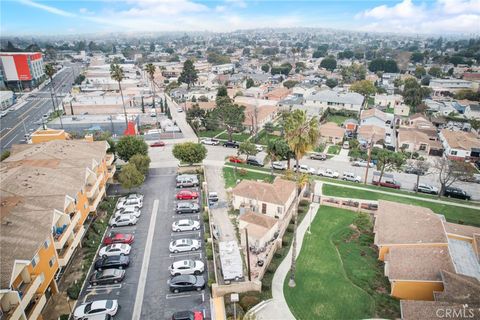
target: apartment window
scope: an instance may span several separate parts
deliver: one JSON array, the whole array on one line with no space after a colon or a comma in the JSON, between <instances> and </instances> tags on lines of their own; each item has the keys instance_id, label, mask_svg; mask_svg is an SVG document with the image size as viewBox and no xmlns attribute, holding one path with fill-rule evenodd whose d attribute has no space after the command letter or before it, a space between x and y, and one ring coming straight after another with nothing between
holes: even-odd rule
<instances>
[{"instance_id":1,"label":"apartment window","mask_svg":"<svg viewBox=\"0 0 480 320\"><path fill-rule=\"evenodd\" d=\"M37 253L32 260L31 263L33 268L35 268L39 261L39 257Z\"/></svg>"},{"instance_id":2,"label":"apartment window","mask_svg":"<svg viewBox=\"0 0 480 320\"><path fill-rule=\"evenodd\" d=\"M452 150L450 153L452 155L457 155L457 151Z\"/></svg>"},{"instance_id":3,"label":"apartment window","mask_svg":"<svg viewBox=\"0 0 480 320\"><path fill-rule=\"evenodd\" d=\"M49 266L52 267L53 267L53 264L54 266L56 259L54 255L49 261Z\"/></svg>"},{"instance_id":4,"label":"apartment window","mask_svg":"<svg viewBox=\"0 0 480 320\"><path fill-rule=\"evenodd\" d=\"M266 214L267 206L267 204L266 203L262 203L262 213L265 214Z\"/></svg>"},{"instance_id":5,"label":"apartment window","mask_svg":"<svg viewBox=\"0 0 480 320\"><path fill-rule=\"evenodd\" d=\"M282 213L282 207L278 206L277 209L277 214L281 215Z\"/></svg>"},{"instance_id":6,"label":"apartment window","mask_svg":"<svg viewBox=\"0 0 480 320\"><path fill-rule=\"evenodd\" d=\"M421 144L419 150L422 151L426 151L427 146L425 144Z\"/></svg>"},{"instance_id":7,"label":"apartment window","mask_svg":"<svg viewBox=\"0 0 480 320\"><path fill-rule=\"evenodd\" d=\"M44 243L44 248L47 249L50 245L50 239L47 239Z\"/></svg>"}]
</instances>

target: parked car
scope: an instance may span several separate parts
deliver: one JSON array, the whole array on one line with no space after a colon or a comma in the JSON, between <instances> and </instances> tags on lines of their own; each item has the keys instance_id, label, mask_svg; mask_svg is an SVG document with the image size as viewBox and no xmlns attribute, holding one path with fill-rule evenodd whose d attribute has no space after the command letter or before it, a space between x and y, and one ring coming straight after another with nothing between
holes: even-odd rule
<instances>
[{"instance_id":1,"label":"parked car","mask_svg":"<svg viewBox=\"0 0 480 320\"><path fill-rule=\"evenodd\" d=\"M198 192L186 190L182 190L176 194L176 199L179 200L193 200L198 198L199 196Z\"/></svg>"},{"instance_id":2,"label":"parked car","mask_svg":"<svg viewBox=\"0 0 480 320\"><path fill-rule=\"evenodd\" d=\"M299 165L299 167L298 171L302 173L313 174L317 173L316 172L314 168L311 168L306 165ZM295 163L293 166L293 170L296 171L297 171L297 166Z\"/></svg>"},{"instance_id":3,"label":"parked car","mask_svg":"<svg viewBox=\"0 0 480 320\"><path fill-rule=\"evenodd\" d=\"M141 210L137 207L127 206L129 207L125 207L116 211L114 216L117 217L124 215L132 215L136 217L137 218L139 218L141 214Z\"/></svg>"},{"instance_id":4,"label":"parked car","mask_svg":"<svg viewBox=\"0 0 480 320\"><path fill-rule=\"evenodd\" d=\"M259 152L263 151L263 146L261 145L255 145L257 151Z\"/></svg>"},{"instance_id":5,"label":"parked car","mask_svg":"<svg viewBox=\"0 0 480 320\"><path fill-rule=\"evenodd\" d=\"M354 161L352 164L352 166L361 167L365 167L369 166L367 167L372 168L374 167L374 163L372 162L368 163L367 161L363 160L357 160L359 161Z\"/></svg>"},{"instance_id":6,"label":"parked car","mask_svg":"<svg viewBox=\"0 0 480 320\"><path fill-rule=\"evenodd\" d=\"M98 300L83 304L78 307L74 310L74 319L78 320L88 316L104 314L108 314L113 316L117 313L119 306L117 300Z\"/></svg>"},{"instance_id":7,"label":"parked car","mask_svg":"<svg viewBox=\"0 0 480 320\"><path fill-rule=\"evenodd\" d=\"M150 147L164 147L166 145L165 142L161 141L155 141L157 142L152 142L154 143L150 144Z\"/></svg>"},{"instance_id":8,"label":"parked car","mask_svg":"<svg viewBox=\"0 0 480 320\"><path fill-rule=\"evenodd\" d=\"M283 162L279 161L273 161L271 165L273 169L280 170L286 170L287 168L287 164Z\"/></svg>"},{"instance_id":9,"label":"parked car","mask_svg":"<svg viewBox=\"0 0 480 320\"><path fill-rule=\"evenodd\" d=\"M184 176L186 177L177 178L176 182L176 186L179 188L190 187L197 187L199 184L198 178L195 176Z\"/></svg>"},{"instance_id":10,"label":"parked car","mask_svg":"<svg viewBox=\"0 0 480 320\"><path fill-rule=\"evenodd\" d=\"M124 269L128 267L130 262L130 260L128 256L112 256L108 257L103 257L95 261L94 267L95 269L100 271L106 269Z\"/></svg>"},{"instance_id":11,"label":"parked car","mask_svg":"<svg viewBox=\"0 0 480 320\"><path fill-rule=\"evenodd\" d=\"M201 291L205 286L205 281L203 276L186 275L180 275L174 277L168 281L168 284L171 292L176 293L186 291Z\"/></svg>"},{"instance_id":12,"label":"parked car","mask_svg":"<svg viewBox=\"0 0 480 320\"><path fill-rule=\"evenodd\" d=\"M355 173L348 172L344 172L342 178L342 180L354 182L360 183L362 180L360 176L353 174Z\"/></svg>"},{"instance_id":13,"label":"parked car","mask_svg":"<svg viewBox=\"0 0 480 320\"><path fill-rule=\"evenodd\" d=\"M176 213L179 214L197 213L200 211L200 207L199 204L190 202L178 202L176 206Z\"/></svg>"},{"instance_id":14,"label":"parked car","mask_svg":"<svg viewBox=\"0 0 480 320\"><path fill-rule=\"evenodd\" d=\"M205 138L200 141L200 143L207 145L217 145L219 144L219 140L212 138Z\"/></svg>"},{"instance_id":15,"label":"parked car","mask_svg":"<svg viewBox=\"0 0 480 320\"><path fill-rule=\"evenodd\" d=\"M376 170L373 174L372 184L374 185L391 188L397 189L401 189L401 184L395 180L393 174L385 173L383 174L381 182L380 180L379 182L381 173L377 171Z\"/></svg>"},{"instance_id":16,"label":"parked car","mask_svg":"<svg viewBox=\"0 0 480 320\"><path fill-rule=\"evenodd\" d=\"M104 245L108 245L116 243L119 243L130 244L134 242L134 235L126 233L119 233L111 231L104 239L103 242Z\"/></svg>"},{"instance_id":17,"label":"parked car","mask_svg":"<svg viewBox=\"0 0 480 320\"><path fill-rule=\"evenodd\" d=\"M466 200L471 200L471 196L464 191L464 190L454 187L446 187L444 191L444 196L449 197L461 199Z\"/></svg>"},{"instance_id":18,"label":"parked car","mask_svg":"<svg viewBox=\"0 0 480 320\"><path fill-rule=\"evenodd\" d=\"M143 202L144 195L136 193L132 193L125 196L121 197L120 196L119 201L123 201L128 200L135 199Z\"/></svg>"},{"instance_id":19,"label":"parked car","mask_svg":"<svg viewBox=\"0 0 480 320\"><path fill-rule=\"evenodd\" d=\"M203 314L201 311L178 311L180 312L175 312L172 316L172 320L202 320L204 319Z\"/></svg>"},{"instance_id":20,"label":"parked car","mask_svg":"<svg viewBox=\"0 0 480 320\"><path fill-rule=\"evenodd\" d=\"M199 221L188 219L182 219L172 223L172 229L174 232L189 231L193 231L198 230L200 229L200 225Z\"/></svg>"},{"instance_id":21,"label":"parked car","mask_svg":"<svg viewBox=\"0 0 480 320\"><path fill-rule=\"evenodd\" d=\"M138 222L138 218L133 215L121 215L117 217L114 216L110 219L109 224L110 226L115 227L126 226L130 226L134 225Z\"/></svg>"},{"instance_id":22,"label":"parked car","mask_svg":"<svg viewBox=\"0 0 480 320\"><path fill-rule=\"evenodd\" d=\"M110 256L125 255L129 255L131 248L131 246L127 244L111 244L100 249L99 254L99 256L105 257Z\"/></svg>"},{"instance_id":23,"label":"parked car","mask_svg":"<svg viewBox=\"0 0 480 320\"><path fill-rule=\"evenodd\" d=\"M209 192L208 197L208 199L210 203L214 203L218 202L219 199L218 196L217 192Z\"/></svg>"},{"instance_id":24,"label":"parked car","mask_svg":"<svg viewBox=\"0 0 480 320\"><path fill-rule=\"evenodd\" d=\"M180 106L178 109L177 107L177 112L180 113L184 112L183 111L183 110Z\"/></svg>"},{"instance_id":25,"label":"parked car","mask_svg":"<svg viewBox=\"0 0 480 320\"><path fill-rule=\"evenodd\" d=\"M239 143L235 141L227 141L223 143L224 148L225 147L234 148L239 148Z\"/></svg>"},{"instance_id":26,"label":"parked car","mask_svg":"<svg viewBox=\"0 0 480 320\"><path fill-rule=\"evenodd\" d=\"M140 208L144 207L143 206L143 198L127 198L124 200L119 200L117 204L116 209L121 209L128 206L134 206Z\"/></svg>"},{"instance_id":27,"label":"parked car","mask_svg":"<svg viewBox=\"0 0 480 320\"><path fill-rule=\"evenodd\" d=\"M201 245L200 241L193 239L183 238L185 239L178 239L170 242L169 249L170 253L176 253L188 251L195 251L199 249Z\"/></svg>"},{"instance_id":28,"label":"parked car","mask_svg":"<svg viewBox=\"0 0 480 320\"><path fill-rule=\"evenodd\" d=\"M342 146L343 149L349 149L350 145L349 147L349 142L347 141L345 141Z\"/></svg>"},{"instance_id":29,"label":"parked car","mask_svg":"<svg viewBox=\"0 0 480 320\"><path fill-rule=\"evenodd\" d=\"M327 160L327 155L322 153L313 153L311 154L310 155L310 159L318 160L322 160L321 161Z\"/></svg>"},{"instance_id":30,"label":"parked car","mask_svg":"<svg viewBox=\"0 0 480 320\"><path fill-rule=\"evenodd\" d=\"M423 193L432 194L436 195L437 193L438 195L438 188L432 186L427 184L419 183L418 186L415 184L413 190L416 191Z\"/></svg>"},{"instance_id":31,"label":"parked car","mask_svg":"<svg viewBox=\"0 0 480 320\"><path fill-rule=\"evenodd\" d=\"M263 163L259 162L261 161L257 159L252 157L249 157L246 161L247 164L254 166L263 167Z\"/></svg>"},{"instance_id":32,"label":"parked car","mask_svg":"<svg viewBox=\"0 0 480 320\"><path fill-rule=\"evenodd\" d=\"M2 118L8 114L8 112L6 111L1 111L0 114L0 118Z\"/></svg>"},{"instance_id":33,"label":"parked car","mask_svg":"<svg viewBox=\"0 0 480 320\"><path fill-rule=\"evenodd\" d=\"M425 171L422 170L413 166L407 166L404 168L404 172L408 174L421 175L425 175Z\"/></svg>"},{"instance_id":34,"label":"parked car","mask_svg":"<svg viewBox=\"0 0 480 320\"><path fill-rule=\"evenodd\" d=\"M180 274L192 275L190 274L196 275L200 274L204 272L204 264L202 261L198 260L190 260L186 259L188 260L181 260L173 262L171 266L170 264L169 271L172 276L182 275Z\"/></svg>"},{"instance_id":35,"label":"parked car","mask_svg":"<svg viewBox=\"0 0 480 320\"><path fill-rule=\"evenodd\" d=\"M89 280L90 285L96 286L97 285L102 285L122 282L125 276L125 270L115 269L105 269L107 270L99 271L94 271Z\"/></svg>"},{"instance_id":36,"label":"parked car","mask_svg":"<svg viewBox=\"0 0 480 320\"><path fill-rule=\"evenodd\" d=\"M339 177L339 173L338 172L331 169L325 169L327 170L319 169L318 171L318 175L325 177L333 178L337 178Z\"/></svg>"},{"instance_id":37,"label":"parked car","mask_svg":"<svg viewBox=\"0 0 480 320\"><path fill-rule=\"evenodd\" d=\"M229 158L229 162L234 163L242 163L245 161L240 158L235 156L230 156Z\"/></svg>"}]
</instances>

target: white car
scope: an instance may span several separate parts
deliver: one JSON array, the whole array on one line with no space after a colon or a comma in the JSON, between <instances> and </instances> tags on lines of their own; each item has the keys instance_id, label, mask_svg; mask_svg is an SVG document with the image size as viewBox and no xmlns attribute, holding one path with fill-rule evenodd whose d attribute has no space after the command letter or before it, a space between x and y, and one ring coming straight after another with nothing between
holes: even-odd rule
<instances>
[{"instance_id":1,"label":"white car","mask_svg":"<svg viewBox=\"0 0 480 320\"><path fill-rule=\"evenodd\" d=\"M255 145L257 151L259 152L263 151L263 146L261 145Z\"/></svg>"},{"instance_id":2,"label":"white car","mask_svg":"<svg viewBox=\"0 0 480 320\"><path fill-rule=\"evenodd\" d=\"M419 183L417 188L416 183L413 190L416 191L429 194L438 194L439 191L438 188L427 184Z\"/></svg>"},{"instance_id":3,"label":"white car","mask_svg":"<svg viewBox=\"0 0 480 320\"><path fill-rule=\"evenodd\" d=\"M139 201L143 202L144 195L140 194L133 193L126 196L122 197L119 198L119 201L123 201L128 200L135 199Z\"/></svg>"},{"instance_id":4,"label":"white car","mask_svg":"<svg viewBox=\"0 0 480 320\"><path fill-rule=\"evenodd\" d=\"M119 306L117 300L99 300L97 301L89 302L81 305L75 309L74 314L74 320L78 320L88 316L103 315L109 314L107 315L113 316L117 313Z\"/></svg>"},{"instance_id":5,"label":"white car","mask_svg":"<svg viewBox=\"0 0 480 320\"><path fill-rule=\"evenodd\" d=\"M126 199L122 201L120 199L117 204L116 209L121 209L128 206L134 206L140 208L144 207L143 206L143 199L136 199L132 198L130 199Z\"/></svg>"},{"instance_id":6,"label":"white car","mask_svg":"<svg viewBox=\"0 0 480 320\"><path fill-rule=\"evenodd\" d=\"M138 223L138 218L133 215L122 215L118 217L113 216L110 220L109 223L109 225L113 227L128 226L136 225L137 221Z\"/></svg>"},{"instance_id":7,"label":"white car","mask_svg":"<svg viewBox=\"0 0 480 320\"><path fill-rule=\"evenodd\" d=\"M115 217L118 217L124 215L132 215L136 217L137 218L139 218L141 214L141 210L136 207L129 206L125 207L116 211L115 213Z\"/></svg>"},{"instance_id":8,"label":"white car","mask_svg":"<svg viewBox=\"0 0 480 320\"><path fill-rule=\"evenodd\" d=\"M178 109L177 107L177 112L180 113L184 112L183 111L183 110L180 106Z\"/></svg>"},{"instance_id":9,"label":"white car","mask_svg":"<svg viewBox=\"0 0 480 320\"><path fill-rule=\"evenodd\" d=\"M200 142L203 144L208 145L218 145L219 143L220 142L216 139L208 138L204 139L203 138Z\"/></svg>"},{"instance_id":10,"label":"white car","mask_svg":"<svg viewBox=\"0 0 480 320\"><path fill-rule=\"evenodd\" d=\"M176 232L185 231L193 231L198 230L200 229L200 225L199 221L192 220L190 219L182 219L172 223L172 230Z\"/></svg>"},{"instance_id":11,"label":"white car","mask_svg":"<svg viewBox=\"0 0 480 320\"><path fill-rule=\"evenodd\" d=\"M103 247L99 252L99 256L104 257L110 256L125 255L129 255L131 248L131 246L127 244L123 244L117 243L118 244L113 244Z\"/></svg>"},{"instance_id":12,"label":"white car","mask_svg":"<svg viewBox=\"0 0 480 320\"><path fill-rule=\"evenodd\" d=\"M372 168L374 167L374 163L372 162L368 163L367 161L363 160L357 160L359 161L354 161L352 164L352 166L361 167L365 167L369 166L367 167Z\"/></svg>"},{"instance_id":13,"label":"white car","mask_svg":"<svg viewBox=\"0 0 480 320\"><path fill-rule=\"evenodd\" d=\"M355 173L348 172L344 172L342 178L342 180L354 182L360 183L362 180L360 176L353 174Z\"/></svg>"},{"instance_id":14,"label":"white car","mask_svg":"<svg viewBox=\"0 0 480 320\"><path fill-rule=\"evenodd\" d=\"M302 173L312 174L316 174L316 170L313 168L311 168L306 165L300 165L299 167L299 171ZM293 166L295 172L297 169L296 165Z\"/></svg>"},{"instance_id":15,"label":"white car","mask_svg":"<svg viewBox=\"0 0 480 320\"><path fill-rule=\"evenodd\" d=\"M286 170L287 168L287 164L284 163L280 161L276 161L272 163L272 165L273 169L282 170Z\"/></svg>"},{"instance_id":16,"label":"white car","mask_svg":"<svg viewBox=\"0 0 480 320\"><path fill-rule=\"evenodd\" d=\"M176 239L178 240L171 241L169 247L169 251L172 253L176 253L190 251L195 251L199 249L201 245L200 241L192 239Z\"/></svg>"},{"instance_id":17,"label":"white car","mask_svg":"<svg viewBox=\"0 0 480 320\"><path fill-rule=\"evenodd\" d=\"M1 118L7 115L8 112L7 111L3 111L1 112L0 113L0 118Z\"/></svg>"},{"instance_id":18,"label":"white car","mask_svg":"<svg viewBox=\"0 0 480 320\"><path fill-rule=\"evenodd\" d=\"M339 177L339 173L330 169L322 170L324 169L319 169L318 171L318 175L331 178L337 178Z\"/></svg>"},{"instance_id":19,"label":"white car","mask_svg":"<svg viewBox=\"0 0 480 320\"><path fill-rule=\"evenodd\" d=\"M179 260L179 261L172 262L174 263L169 267L169 269L171 276L184 275L198 275L204 272L204 264L202 261L198 260Z\"/></svg>"}]
</instances>

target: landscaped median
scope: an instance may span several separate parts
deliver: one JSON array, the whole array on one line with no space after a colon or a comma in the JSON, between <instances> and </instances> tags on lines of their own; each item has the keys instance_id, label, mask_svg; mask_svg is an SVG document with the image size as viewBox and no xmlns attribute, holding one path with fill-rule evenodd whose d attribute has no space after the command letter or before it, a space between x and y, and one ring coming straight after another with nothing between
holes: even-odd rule
<instances>
[{"instance_id":1,"label":"landscaped median","mask_svg":"<svg viewBox=\"0 0 480 320\"><path fill-rule=\"evenodd\" d=\"M311 234L305 235L300 254L297 260L296 287L292 288L288 287L288 275L284 283L284 290L285 298L290 309L297 319L357 319L377 317L386 318L400 318L398 301L390 297L388 280L383 276L383 266L378 262L376 250L372 247L373 241L372 225L367 215L337 208L321 206L311 226Z\"/></svg>"}]
</instances>

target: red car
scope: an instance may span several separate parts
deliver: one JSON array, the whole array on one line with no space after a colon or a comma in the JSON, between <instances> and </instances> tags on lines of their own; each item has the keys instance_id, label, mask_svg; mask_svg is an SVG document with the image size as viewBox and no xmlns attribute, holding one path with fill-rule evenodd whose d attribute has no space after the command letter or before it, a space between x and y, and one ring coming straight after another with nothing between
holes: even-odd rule
<instances>
[{"instance_id":1,"label":"red car","mask_svg":"<svg viewBox=\"0 0 480 320\"><path fill-rule=\"evenodd\" d=\"M116 243L129 244L133 243L134 239L134 235L130 234L111 232L104 238L103 244L108 245Z\"/></svg>"},{"instance_id":2,"label":"red car","mask_svg":"<svg viewBox=\"0 0 480 320\"><path fill-rule=\"evenodd\" d=\"M236 163L242 163L245 162L241 159L235 156L230 156L229 158L229 162Z\"/></svg>"},{"instance_id":3,"label":"red car","mask_svg":"<svg viewBox=\"0 0 480 320\"><path fill-rule=\"evenodd\" d=\"M155 142L151 144L150 143L150 147L163 147L165 146L165 142L161 141L156 141L158 142Z\"/></svg>"},{"instance_id":4,"label":"red car","mask_svg":"<svg viewBox=\"0 0 480 320\"><path fill-rule=\"evenodd\" d=\"M176 198L178 200L190 200L197 199L199 195L198 193L193 191L184 190L177 193Z\"/></svg>"}]
</instances>

